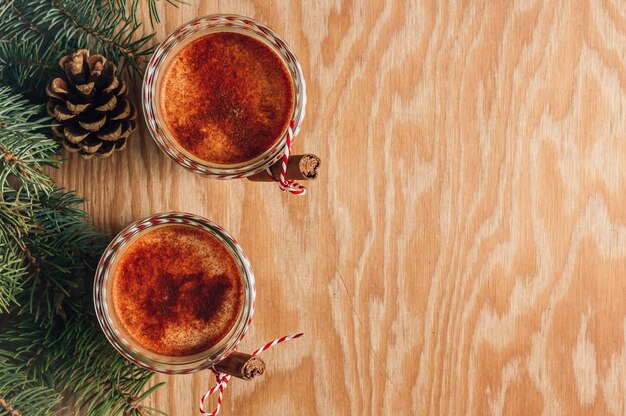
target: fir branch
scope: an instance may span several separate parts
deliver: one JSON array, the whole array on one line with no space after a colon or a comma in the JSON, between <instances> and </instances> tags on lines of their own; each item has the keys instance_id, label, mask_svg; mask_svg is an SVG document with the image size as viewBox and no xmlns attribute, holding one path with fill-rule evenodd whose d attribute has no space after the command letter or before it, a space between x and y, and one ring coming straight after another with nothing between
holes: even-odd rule
<instances>
[{"instance_id":1,"label":"fir branch","mask_svg":"<svg viewBox=\"0 0 626 416\"><path fill-rule=\"evenodd\" d=\"M0 40L0 83L11 87L13 91L22 93L30 100L39 103L43 103L48 100L45 91L47 80L60 72L60 68L56 63L58 53L46 48L46 43L39 39L31 41L25 41L18 36L10 42ZM0 12L0 22L3 20Z\"/></svg>"},{"instance_id":2,"label":"fir branch","mask_svg":"<svg viewBox=\"0 0 626 416\"><path fill-rule=\"evenodd\" d=\"M3 348L4 344L0 342L0 414L14 415L54 415L58 413L58 410L54 410L62 401L62 397L58 392L41 382L30 377L28 377L22 362L13 358L15 352Z\"/></svg>"},{"instance_id":3,"label":"fir branch","mask_svg":"<svg viewBox=\"0 0 626 416\"><path fill-rule=\"evenodd\" d=\"M53 182L43 171L43 166L54 166L59 162L53 158L58 146L41 132L49 126L48 119L40 117L41 107L30 103L18 95L12 94L8 88L2 87L0 91L0 192L0 260L0 312L8 312L10 306L19 304L18 297L21 293L24 284L31 272L29 268L30 259L24 239L34 228L33 223L28 217L29 210L32 206L30 199L37 195L49 195L53 190Z\"/></svg>"},{"instance_id":4,"label":"fir branch","mask_svg":"<svg viewBox=\"0 0 626 416\"><path fill-rule=\"evenodd\" d=\"M50 37L33 22L28 19L24 14L20 13L17 9L13 8L12 11L16 16L18 21L23 24L33 32L39 35L42 39L49 40L51 49L56 49L56 42L52 41ZM2 0L9 6L11 2L8 0Z\"/></svg>"},{"instance_id":5,"label":"fir branch","mask_svg":"<svg viewBox=\"0 0 626 416\"><path fill-rule=\"evenodd\" d=\"M126 56L132 61L136 61L137 57L135 53L132 49L121 44L114 39L108 37L103 34L98 32L96 28L87 26L79 21L77 16L75 16L69 13L58 0L51 0L52 5L57 8L59 12L72 22L76 27L92 36L104 44L110 44Z\"/></svg>"},{"instance_id":6,"label":"fir branch","mask_svg":"<svg viewBox=\"0 0 626 416\"><path fill-rule=\"evenodd\" d=\"M139 0L132 0L128 8L126 0L108 0L108 4L110 8L120 10L124 13L124 17L126 17L127 8L130 15L133 19L134 22L137 22L137 11L139 4ZM157 7L157 0L148 0L149 19L152 27L160 23L160 19ZM167 3L172 6L178 8L179 5L183 4L188 5L184 0L166 0Z\"/></svg>"},{"instance_id":7,"label":"fir branch","mask_svg":"<svg viewBox=\"0 0 626 416\"><path fill-rule=\"evenodd\" d=\"M5 312L9 312L9 308L12 304L16 306L18 305L17 297L22 291L22 286L23 278L29 273L21 256L13 250L9 249L5 249L0 254L0 276L2 276L0 286L0 313Z\"/></svg>"},{"instance_id":8,"label":"fir branch","mask_svg":"<svg viewBox=\"0 0 626 416\"><path fill-rule=\"evenodd\" d=\"M51 328L43 326L31 321L18 323L0 335L0 372L10 371L43 386L49 386L56 391L63 391L63 397L71 398L73 405L72 415L80 410L89 416L107 416L113 414L156 414L140 402L154 391L158 385L141 394L152 374L125 360L107 341L103 336L93 314L71 314L65 323L59 323ZM67 401L57 400L53 411L66 413L69 405ZM16 394L10 388L4 395ZM9 359L10 350L14 357Z\"/></svg>"},{"instance_id":9,"label":"fir branch","mask_svg":"<svg viewBox=\"0 0 626 416\"><path fill-rule=\"evenodd\" d=\"M10 180L16 180L28 195L38 192L51 192L53 183L49 176L43 172L43 166L55 166L59 162L52 157L57 152L58 145L42 133L50 126L49 118L41 116L42 110L40 106L33 105L20 96L12 93L8 87L0 88L0 138L0 190L3 194L10 187Z\"/></svg>"},{"instance_id":10,"label":"fir branch","mask_svg":"<svg viewBox=\"0 0 626 416\"><path fill-rule=\"evenodd\" d=\"M64 0L52 0L52 8L48 10L46 16L55 16L56 20L51 26L56 28L56 35L55 40L61 44L67 44L72 49L89 48L117 62L120 67L120 71L126 68L131 68L140 73L139 65L142 57L150 55L154 51L152 47L147 46L155 34L139 36L140 24L136 23L129 17L125 17L122 11L108 8L103 5L103 1L93 0L79 2ZM30 3L37 3L43 0L31 0Z\"/></svg>"},{"instance_id":11,"label":"fir branch","mask_svg":"<svg viewBox=\"0 0 626 416\"><path fill-rule=\"evenodd\" d=\"M23 58L25 59L16 59L11 61L11 64L16 66L33 67L38 70L46 70L53 71L58 69L57 67L37 61L33 59Z\"/></svg>"},{"instance_id":12,"label":"fir branch","mask_svg":"<svg viewBox=\"0 0 626 416\"><path fill-rule=\"evenodd\" d=\"M5 204L10 204L21 209L14 209L12 216L18 218L27 225L0 228L0 238L4 238L13 251L21 251L22 263L13 265L15 275L20 277L22 286L28 284L29 290L23 297L13 301L23 305L19 311L31 313L37 320L44 319L51 321L59 312L55 297L61 291L66 297L65 303L67 307L76 308L74 289L84 285L83 281L93 273L97 260L107 244L108 240L104 235L95 231L82 210L77 208L85 201L72 193L56 189L49 194L40 194L34 197L14 191L4 192ZM5 284L5 278L0 276L0 283Z\"/></svg>"}]
</instances>

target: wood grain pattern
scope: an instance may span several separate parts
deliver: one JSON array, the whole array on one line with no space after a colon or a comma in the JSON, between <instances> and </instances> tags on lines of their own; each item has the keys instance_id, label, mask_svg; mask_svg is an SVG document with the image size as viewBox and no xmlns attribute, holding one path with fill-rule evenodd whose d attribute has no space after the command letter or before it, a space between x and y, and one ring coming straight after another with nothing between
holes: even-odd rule
<instances>
[{"instance_id":1,"label":"wood grain pattern","mask_svg":"<svg viewBox=\"0 0 626 416\"><path fill-rule=\"evenodd\" d=\"M224 11L246 15L267 23L288 41L301 61L308 83L309 107L295 150L320 154L325 169L304 199L284 195L268 184L210 181L185 171L159 152L144 126L125 152L110 159L84 162L74 158L55 174L60 183L89 198L86 208L100 229L113 233L132 221L159 211L182 210L212 218L237 236L250 258L258 279L258 303L252 330L242 346L248 350L278 336L302 330L307 337L265 353L269 369L259 382L233 381L226 394L225 415L407 414L454 415L626 415L626 216L624 191L626 182L626 5L622 0L417 1L254 1L197 1L180 9L159 5L164 24L158 28L157 42L182 23L197 16ZM196 414L197 401L213 381L208 373L179 377L156 377L169 383L150 402L176 416Z\"/></svg>"}]
</instances>

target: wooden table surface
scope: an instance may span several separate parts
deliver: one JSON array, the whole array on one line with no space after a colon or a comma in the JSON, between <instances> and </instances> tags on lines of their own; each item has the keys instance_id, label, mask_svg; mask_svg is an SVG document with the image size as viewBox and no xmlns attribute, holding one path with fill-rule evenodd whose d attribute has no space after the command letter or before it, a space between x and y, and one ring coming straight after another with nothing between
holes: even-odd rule
<instances>
[{"instance_id":1,"label":"wooden table surface","mask_svg":"<svg viewBox=\"0 0 626 416\"><path fill-rule=\"evenodd\" d=\"M264 356L270 368L255 382L232 381L226 393L223 415L488 415L537 415L626 414L626 202L626 3L619 0L575 1L310 1L252 1L197 1L178 9L159 3L163 24L158 28L157 43L182 23L197 16L221 12L244 14L266 23L284 37L301 61L308 84L308 112L294 151L315 153L323 157L323 172L304 198L282 194L271 184L209 180L185 171L159 151L143 125L124 152L106 160L70 160L56 175L59 183L90 199L85 207L99 228L113 234L132 221L161 211L182 210L209 217L238 237L257 275L258 302L253 326L242 347L250 350L276 337L303 330L307 337L268 351ZM149 402L175 416L196 415L198 400L214 380L207 371L196 375L154 378L168 383Z\"/></svg>"}]
</instances>

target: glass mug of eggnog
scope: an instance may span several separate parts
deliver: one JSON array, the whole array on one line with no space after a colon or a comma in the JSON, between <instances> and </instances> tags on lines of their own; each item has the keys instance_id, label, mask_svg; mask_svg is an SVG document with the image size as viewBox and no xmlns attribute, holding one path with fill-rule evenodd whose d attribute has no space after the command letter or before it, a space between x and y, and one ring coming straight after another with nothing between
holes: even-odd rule
<instances>
[{"instance_id":1,"label":"glass mug of eggnog","mask_svg":"<svg viewBox=\"0 0 626 416\"><path fill-rule=\"evenodd\" d=\"M204 218L192 214L172 212L151 216L130 225L116 236L107 248L98 265L94 288L94 300L97 318L108 340L125 357L136 364L149 370L172 374L183 374L209 368L234 350L248 328L254 309L254 276L249 262L239 245L224 229Z\"/></svg>"},{"instance_id":2,"label":"glass mug of eggnog","mask_svg":"<svg viewBox=\"0 0 626 416\"><path fill-rule=\"evenodd\" d=\"M157 145L168 155L184 167L205 176L221 179L231 179L250 176L265 170L281 158L284 153L289 134L296 135L304 117L306 101L305 83L300 64L285 42L266 26L249 18L235 15L212 15L191 21L173 32L156 50L147 67L142 87L142 105L148 128Z\"/></svg>"}]
</instances>

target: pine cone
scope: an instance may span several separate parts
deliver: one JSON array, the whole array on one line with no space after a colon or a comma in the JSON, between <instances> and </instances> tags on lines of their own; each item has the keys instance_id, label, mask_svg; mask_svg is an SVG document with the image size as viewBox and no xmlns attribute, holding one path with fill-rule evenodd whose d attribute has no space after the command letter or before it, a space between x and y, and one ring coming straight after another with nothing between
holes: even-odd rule
<instances>
[{"instance_id":1,"label":"pine cone","mask_svg":"<svg viewBox=\"0 0 626 416\"><path fill-rule=\"evenodd\" d=\"M127 98L127 87L124 81L115 76L116 66L101 55L90 56L90 52L84 48L61 58L59 64L65 72L64 76L55 78L46 86L46 92L50 99L47 105L47 112L58 122L59 126L53 127L53 134L62 140L64 147L71 152L77 152L87 160L94 156L103 157L110 156L114 151L123 149L130 134L136 127L136 111Z\"/></svg>"}]
</instances>

